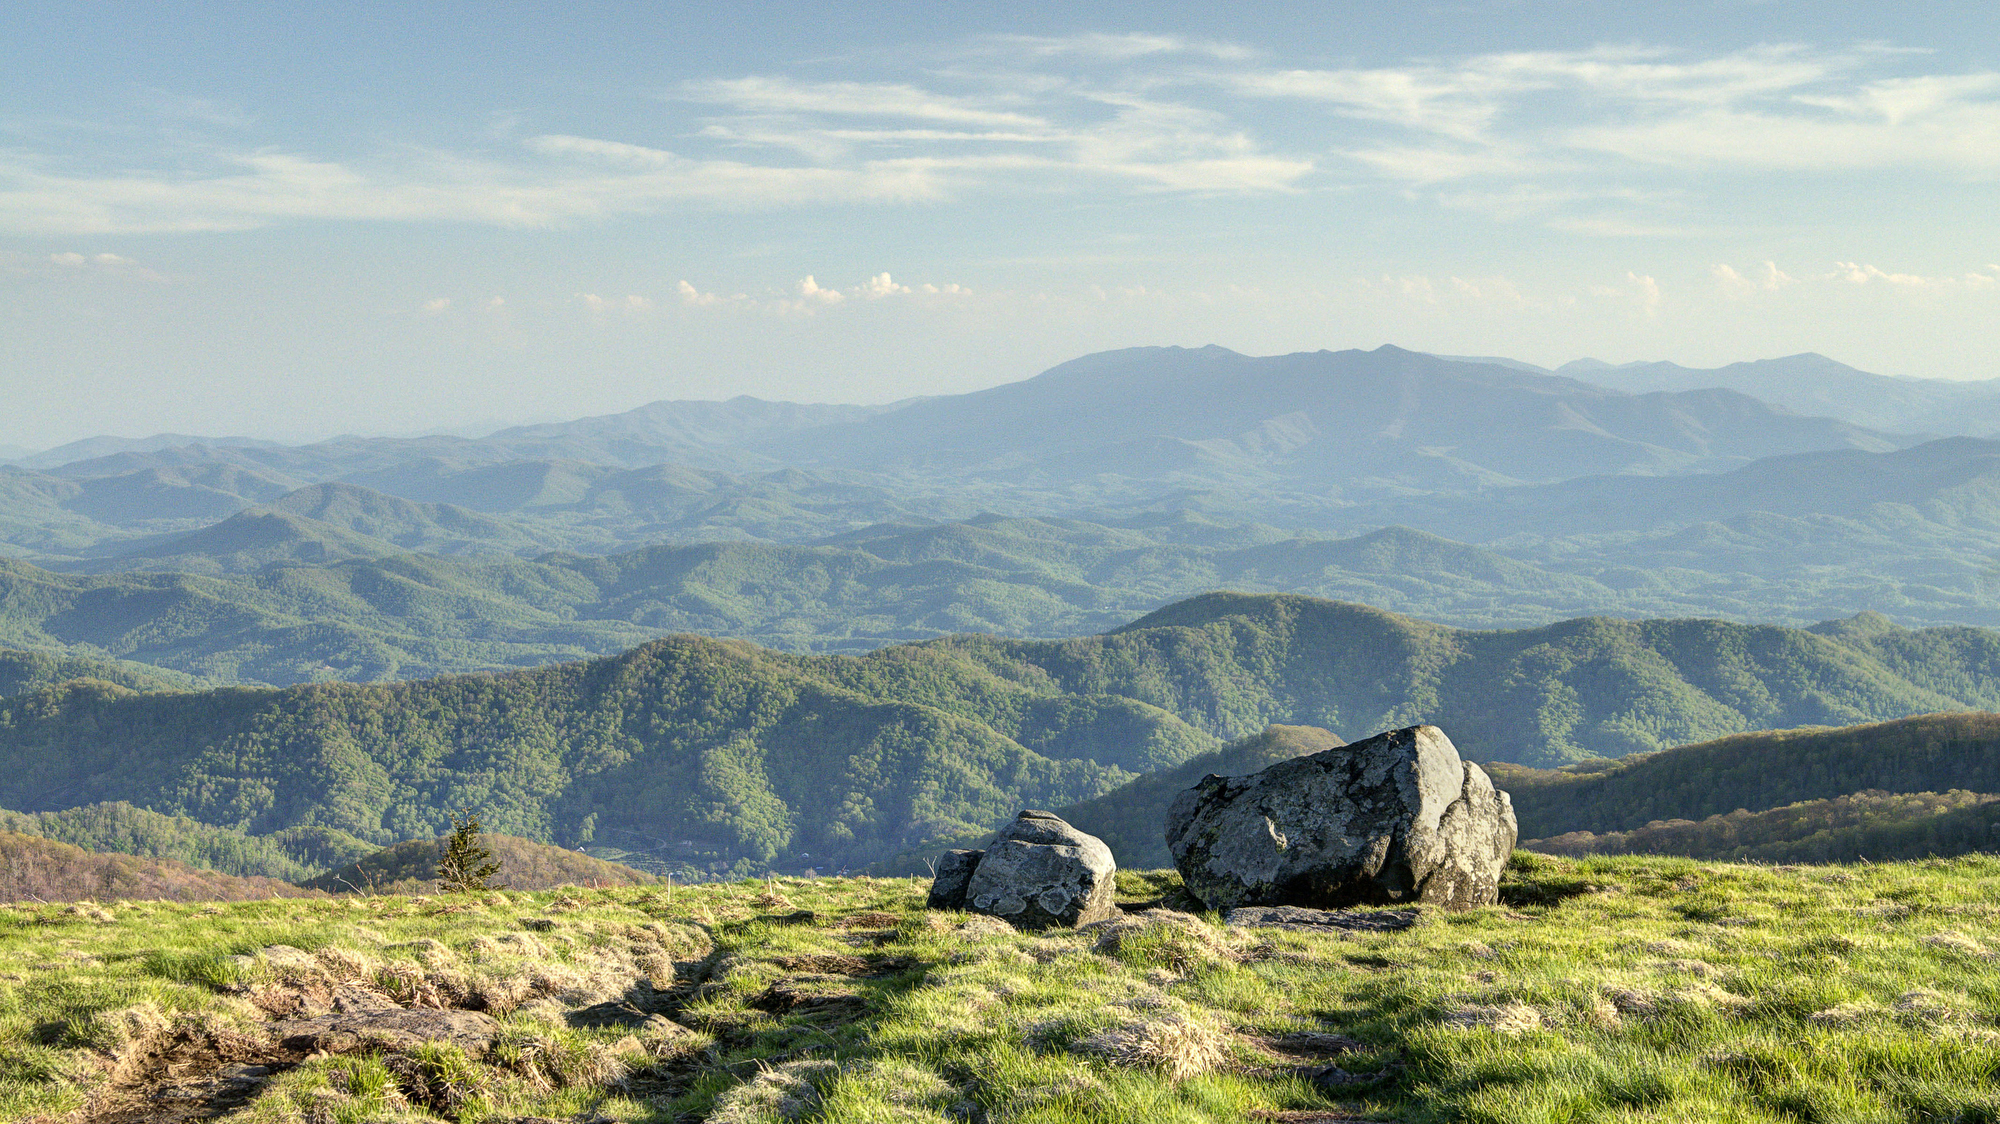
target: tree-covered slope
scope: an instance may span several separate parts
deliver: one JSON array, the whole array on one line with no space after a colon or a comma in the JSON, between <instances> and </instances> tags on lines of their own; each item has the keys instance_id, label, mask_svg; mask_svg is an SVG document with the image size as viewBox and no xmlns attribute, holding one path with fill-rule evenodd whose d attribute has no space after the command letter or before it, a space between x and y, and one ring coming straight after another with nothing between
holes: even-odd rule
<instances>
[{"instance_id":1,"label":"tree-covered slope","mask_svg":"<svg viewBox=\"0 0 2000 1124\"><path fill-rule=\"evenodd\" d=\"M307 535L304 517L265 511L228 521L248 537L212 544L244 557L268 548L290 557L322 551L334 556L361 540L380 547L332 564L282 566L246 574L128 573L84 575L0 560L0 643L142 661L216 679L283 684L328 679L367 681L526 666L618 652L669 631L730 635L785 648L853 650L962 631L1058 636L1109 629L1174 598L1217 587L1284 589L1357 599L1391 608L1429 605L1474 618L1523 623L1617 603L1609 588L1398 527L1345 540L1299 539L1267 527L1231 525L1186 515L1123 528L1065 520L987 517L936 527L884 527L813 545L726 543L652 547L604 558L552 553L533 560L400 554L386 542L327 525Z\"/></svg>"},{"instance_id":2,"label":"tree-covered slope","mask_svg":"<svg viewBox=\"0 0 2000 1124\"><path fill-rule=\"evenodd\" d=\"M1427 721L1444 727L1467 758L1541 765L1649 751L1748 730L1847 724L1942 710L2000 707L2000 633L1975 629L1904 630L1876 622L1822 632L1704 620L1632 621L1587 617L1528 630L1464 631L1354 605L1295 596L1216 593L1179 602L1106 635L1056 642L960 636L930 643L958 650L996 670L1026 663L1067 693L1116 695L1151 703L1223 738L1242 737L1274 722L1321 726L1348 740Z\"/></svg>"},{"instance_id":3,"label":"tree-covered slope","mask_svg":"<svg viewBox=\"0 0 2000 1124\"><path fill-rule=\"evenodd\" d=\"M118 800L250 833L335 832L380 844L442 831L448 809L475 808L494 830L570 845L598 843L707 872L856 867L931 841L978 835L1023 806L1071 806L1279 723L1318 726L1345 740L1426 721L1443 726L1469 759L1547 764L1681 744L1750 729L1838 723L1989 704L2000 691L1993 653L2000 637L1974 630L1906 631L1867 621L1817 632L1694 621L1575 620L1539 629L1470 633L1358 606L1293 596L1217 594L1174 605L1108 634L1048 642L965 635L852 656L807 656L691 636L670 637L613 657L526 671L363 686L351 683L142 696L104 682L79 681L0 702L0 806L38 813ZM1706 770L1674 782L1652 779L1609 800L1638 814L1634 823L1523 824L1531 836L1635 826L1663 814L1698 816L1739 807L1650 809L1647 793L1724 791ZM1863 769L1827 791L1775 788L1761 806L1878 788L1918 791L1977 786L1961 777L1893 783ZM1752 777L1785 776L1783 757L1728 762ZM307 865L333 865L286 844Z\"/></svg>"},{"instance_id":4,"label":"tree-covered slope","mask_svg":"<svg viewBox=\"0 0 2000 1124\"><path fill-rule=\"evenodd\" d=\"M15 698L0 709L0 806L42 812L119 799L260 835L302 827L332 829L382 843L438 832L449 808L474 807L494 830L561 842L664 840L671 858L708 870L861 863L921 840L981 830L1025 804L1058 805L1096 795L1141 772L1173 764L1213 747L1215 739L1150 706L1124 698L1062 696L1046 683L1001 676L946 649L898 648L865 658L788 656L744 644L677 636L607 659L498 676L459 677L381 686L336 685L147 696L87 681Z\"/></svg>"},{"instance_id":5,"label":"tree-covered slope","mask_svg":"<svg viewBox=\"0 0 2000 1124\"><path fill-rule=\"evenodd\" d=\"M1546 839L1523 839L1523 849L1566 855L1611 854L1679 855L1709 860L1772 862L1883 862L1994 851L2000 844L2000 795L1965 791L1898 793L1869 790L1846 796L1800 802L1758 812L1742 809L1697 820L1679 819L1655 821L1627 832L1571 832Z\"/></svg>"},{"instance_id":6,"label":"tree-covered slope","mask_svg":"<svg viewBox=\"0 0 2000 1124\"><path fill-rule=\"evenodd\" d=\"M168 669L123 661L84 658L39 652L26 652L0 648L0 697L35 691L75 679L97 679L138 691L190 690L206 685L201 679Z\"/></svg>"},{"instance_id":7,"label":"tree-covered slope","mask_svg":"<svg viewBox=\"0 0 2000 1124\"><path fill-rule=\"evenodd\" d=\"M1524 838L1551 837L1574 831L1609 832L1634 830L1656 820L1698 820L1743 809L1754 813L1805 801L1826 800L1871 790L1893 793L2000 792L2000 713L1924 714L1899 720L1833 729L1811 728L1744 733L1612 763L1592 763L1549 771L1497 765L1495 778L1513 794Z\"/></svg>"}]
</instances>

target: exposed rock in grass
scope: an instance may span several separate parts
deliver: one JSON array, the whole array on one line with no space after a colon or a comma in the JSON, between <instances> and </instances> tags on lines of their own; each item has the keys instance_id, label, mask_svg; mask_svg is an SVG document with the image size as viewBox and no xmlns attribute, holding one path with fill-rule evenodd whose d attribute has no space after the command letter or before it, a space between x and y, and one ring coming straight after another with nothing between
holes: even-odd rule
<instances>
[{"instance_id":1,"label":"exposed rock in grass","mask_svg":"<svg viewBox=\"0 0 2000 1124\"><path fill-rule=\"evenodd\" d=\"M1166 839L1188 890L1212 909L1259 905L1295 905L1322 908L1423 902L1456 909L1498 901L1500 873L1513 850L1517 832L1511 803L1478 766L1462 760L1444 733L1431 725L1383 733L1359 742L1279 763L1249 777L1209 776L1174 800L1167 817Z\"/></svg>"},{"instance_id":2,"label":"exposed rock in grass","mask_svg":"<svg viewBox=\"0 0 2000 1124\"><path fill-rule=\"evenodd\" d=\"M1225 924L1235 926L1313 932L1329 932L1343 930L1379 932L1404 930L1421 922L1422 912L1416 909L1384 910L1323 910L1281 905L1277 906L1244 906L1228 910L1224 915Z\"/></svg>"},{"instance_id":3,"label":"exposed rock in grass","mask_svg":"<svg viewBox=\"0 0 2000 1124\"><path fill-rule=\"evenodd\" d=\"M964 909L972 873L985 851L956 849L946 851L936 864L932 887L927 898L927 908L938 910Z\"/></svg>"},{"instance_id":4,"label":"exposed rock in grass","mask_svg":"<svg viewBox=\"0 0 2000 1124\"><path fill-rule=\"evenodd\" d=\"M968 879L964 903L971 911L1000 917L1017 928L1035 930L1057 927L1076 927L1115 916L1115 861L1104 842L1077 830L1049 812L1023 811L982 854Z\"/></svg>"}]
</instances>

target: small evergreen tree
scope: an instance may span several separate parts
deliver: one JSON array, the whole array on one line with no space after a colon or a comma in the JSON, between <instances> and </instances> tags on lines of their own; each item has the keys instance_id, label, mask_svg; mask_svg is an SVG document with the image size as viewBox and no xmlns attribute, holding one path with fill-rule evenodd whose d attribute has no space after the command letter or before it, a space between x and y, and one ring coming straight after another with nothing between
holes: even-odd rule
<instances>
[{"instance_id":1,"label":"small evergreen tree","mask_svg":"<svg viewBox=\"0 0 2000 1124\"><path fill-rule=\"evenodd\" d=\"M462 808L459 812L450 814L454 830L447 840L435 874L441 892L452 893L488 890L491 877L500 871L500 866L492 860L491 851L480 844L480 824L477 816Z\"/></svg>"}]
</instances>

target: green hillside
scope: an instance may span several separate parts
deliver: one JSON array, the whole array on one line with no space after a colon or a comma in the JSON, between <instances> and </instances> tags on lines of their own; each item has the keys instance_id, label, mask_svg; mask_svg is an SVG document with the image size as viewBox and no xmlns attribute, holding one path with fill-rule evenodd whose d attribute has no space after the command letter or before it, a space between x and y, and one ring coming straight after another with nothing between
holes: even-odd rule
<instances>
[{"instance_id":1,"label":"green hillside","mask_svg":"<svg viewBox=\"0 0 2000 1124\"><path fill-rule=\"evenodd\" d=\"M1656 821L1628 832L1571 832L1546 839L1522 840L1522 849L1560 855L1649 854L1776 863L1886 861L1952 856L2000 848L2000 795L1954 790L1948 792L1890 793L1873 790L1831 799L1805 801L1759 812L1743 810L1696 820L1679 819Z\"/></svg>"},{"instance_id":2,"label":"green hillside","mask_svg":"<svg viewBox=\"0 0 2000 1124\"><path fill-rule=\"evenodd\" d=\"M1529 631L1465 632L1355 605L1291 596L1216 594L1177 604L1108 634L1052 642L963 635L853 656L787 654L739 642L676 635L613 657L510 673L371 685L344 684L145 695L102 681L78 681L0 701L0 806L38 813L120 801L261 837L280 832L283 852L319 870L348 860L346 839L381 845L442 832L448 808L475 808L496 832L647 857L647 866L696 874L854 867L989 829L1023 806L1061 807L1095 800L1140 775L1170 769L1276 724L1317 726L1344 740L1427 721L1443 726L1469 759L1546 765L1688 743L1748 729L1850 723L1952 707L1988 706L2000 691L1992 656L2000 637L1972 629L1908 631L1865 621L1815 632L1702 621L1575 620ZM1845 771L1785 756L1789 735L1746 742L1674 772L1686 750L1598 774L1496 770L1520 793L1524 836L1629 829L1655 818L1700 816L1863 791L1990 790L1947 754L1929 772L1868 734ZM1146 829L1103 808L1106 832L1143 843ZM1550 810L1591 803L1620 812L1618 822ZM1962 730L1982 720L1949 716L1922 721ZM1237 753L1291 752L1277 743Z\"/></svg>"},{"instance_id":3,"label":"green hillside","mask_svg":"<svg viewBox=\"0 0 2000 1124\"><path fill-rule=\"evenodd\" d=\"M888 643L968 631L1035 636L1070 635L1112 628L1175 598L1218 587L1281 589L1341 596L1387 607L1440 611L1457 618L1521 624L1619 604L1613 591L1585 579L1547 572L1485 551L1395 527L1347 540L1315 539L1184 516L1123 528L1063 520L985 518L937 527L884 527L815 545L728 543L653 547L602 558L552 553L533 560L412 554L373 533L394 530L350 512L340 526L286 510L260 509L146 549L153 562L177 559L194 573L125 572L85 575L0 560L0 644L137 660L222 681L286 684L331 679L370 681L528 666L614 653L670 631L733 636L793 650L866 650ZM319 489L311 511L346 503L370 512L353 489ZM286 564L250 573L221 573L230 561ZM389 500L389 515L419 505Z\"/></svg>"},{"instance_id":4,"label":"green hillside","mask_svg":"<svg viewBox=\"0 0 2000 1124\"><path fill-rule=\"evenodd\" d=\"M1000 673L1026 663L1064 693L1117 695L1150 703L1224 739L1245 736L1272 722L1319 726L1350 740L1425 721L1445 728L1467 758L1546 766L1661 749L1748 730L1850 724L1936 711L2000 706L2000 632L1962 628L1904 630L1878 622L1805 630L1701 620L1632 621L1586 617L1533 629L1480 632L1454 629L1360 606L1293 596L1216 593L1177 603L1106 635L1055 642L955 636L926 646L954 649Z\"/></svg>"},{"instance_id":5,"label":"green hillside","mask_svg":"<svg viewBox=\"0 0 2000 1124\"><path fill-rule=\"evenodd\" d=\"M168 669L123 661L80 658L39 652L26 652L0 649L0 697L27 693L76 679L96 679L138 691L192 690L207 684L198 678Z\"/></svg>"},{"instance_id":6,"label":"green hillside","mask_svg":"<svg viewBox=\"0 0 2000 1124\"><path fill-rule=\"evenodd\" d=\"M1097 795L1141 772L1177 763L1215 746L1215 739L1152 707L1124 698L1064 696L1042 685L999 675L947 648L905 647L863 658L790 656L741 644L678 636L608 659L499 676L460 677L382 686L329 685L150 696L87 681L13 699L0 709L0 805L37 812L119 799L260 835L296 828L335 829L380 844L441 831L449 808L474 807L493 830L568 844L662 839L681 868L708 872L857 864L926 840L982 830L1026 804L1059 805Z\"/></svg>"},{"instance_id":7,"label":"green hillside","mask_svg":"<svg viewBox=\"0 0 2000 1124\"><path fill-rule=\"evenodd\" d=\"M1889 793L2000 792L2000 713L1930 714L1839 729L1795 729L1741 734L1612 763L1594 763L1551 771L1496 765L1494 778L1513 795L1523 838L1548 838L1571 832L1627 832L1657 820L1699 820L1744 809L1755 813L1807 801L1829 800L1871 790Z\"/></svg>"},{"instance_id":8,"label":"green hillside","mask_svg":"<svg viewBox=\"0 0 2000 1124\"><path fill-rule=\"evenodd\" d=\"M0 810L0 830L40 836L88 850L175 861L196 868L242 877L260 876L295 881L311 877L328 867L374 850L370 846L342 833L300 827L266 836L252 836L236 829L206 825L184 816L169 816L120 801L39 813L23 813Z\"/></svg>"},{"instance_id":9,"label":"green hillside","mask_svg":"<svg viewBox=\"0 0 2000 1124\"><path fill-rule=\"evenodd\" d=\"M0 902L66 902L146 899L177 901L230 901L315 895L286 882L264 876L242 877L197 868L168 859L97 853L36 835L0 829Z\"/></svg>"}]
</instances>

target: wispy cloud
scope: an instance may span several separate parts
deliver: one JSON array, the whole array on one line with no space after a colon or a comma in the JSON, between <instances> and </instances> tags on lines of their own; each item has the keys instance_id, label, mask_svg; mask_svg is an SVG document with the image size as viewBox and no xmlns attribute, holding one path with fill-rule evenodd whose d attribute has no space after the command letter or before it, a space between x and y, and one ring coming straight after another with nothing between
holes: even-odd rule
<instances>
[{"instance_id":1,"label":"wispy cloud","mask_svg":"<svg viewBox=\"0 0 2000 1124\"><path fill-rule=\"evenodd\" d=\"M911 85L895 83L841 82L803 83L784 78L750 77L738 79L688 83L680 88L680 95L690 100L720 104L740 112L888 117L973 125L1028 129L1046 124L1035 116L983 106L975 99L945 95Z\"/></svg>"},{"instance_id":2,"label":"wispy cloud","mask_svg":"<svg viewBox=\"0 0 2000 1124\"><path fill-rule=\"evenodd\" d=\"M1193 55L1231 61L1250 60L1259 54L1252 48L1222 41L1189 39L1181 36L1138 33L1119 34L1086 33L1071 36L1049 37L1006 35L988 37L979 44L987 53L1020 54L1040 58L1075 56L1093 59L1123 61L1166 55Z\"/></svg>"},{"instance_id":3,"label":"wispy cloud","mask_svg":"<svg viewBox=\"0 0 2000 1124\"><path fill-rule=\"evenodd\" d=\"M2000 265L1990 265L1956 274L1929 275L1884 269L1872 263L1853 261L1834 261L1829 268L1789 272L1770 260L1744 271L1726 263L1718 263L1710 273L1724 293L1733 297L1748 298L1804 285L1886 289L1891 291L1948 293L1953 292L1987 293L2000 292Z\"/></svg>"},{"instance_id":4,"label":"wispy cloud","mask_svg":"<svg viewBox=\"0 0 2000 1124\"><path fill-rule=\"evenodd\" d=\"M1674 237L1706 229L1686 212L1714 174L1838 173L1887 168L1983 179L2000 172L2000 73L1921 73L1924 55L1873 48L1830 50L1792 44L1705 55L1646 46L1496 53L1377 67L1289 69L1235 45L1148 34L989 38L943 48L897 75L855 74L819 79L763 74L685 83L660 93L661 126L651 135L579 128L518 138L470 124L460 147L387 147L337 159L282 141L245 148L248 112L217 119L218 134L113 166L101 153L63 152L35 139L0 153L0 230L34 235L236 230L290 220L483 223L534 228L685 210L936 204L1000 194L1259 196L1369 179L1504 220L1611 237Z\"/></svg>"}]
</instances>

